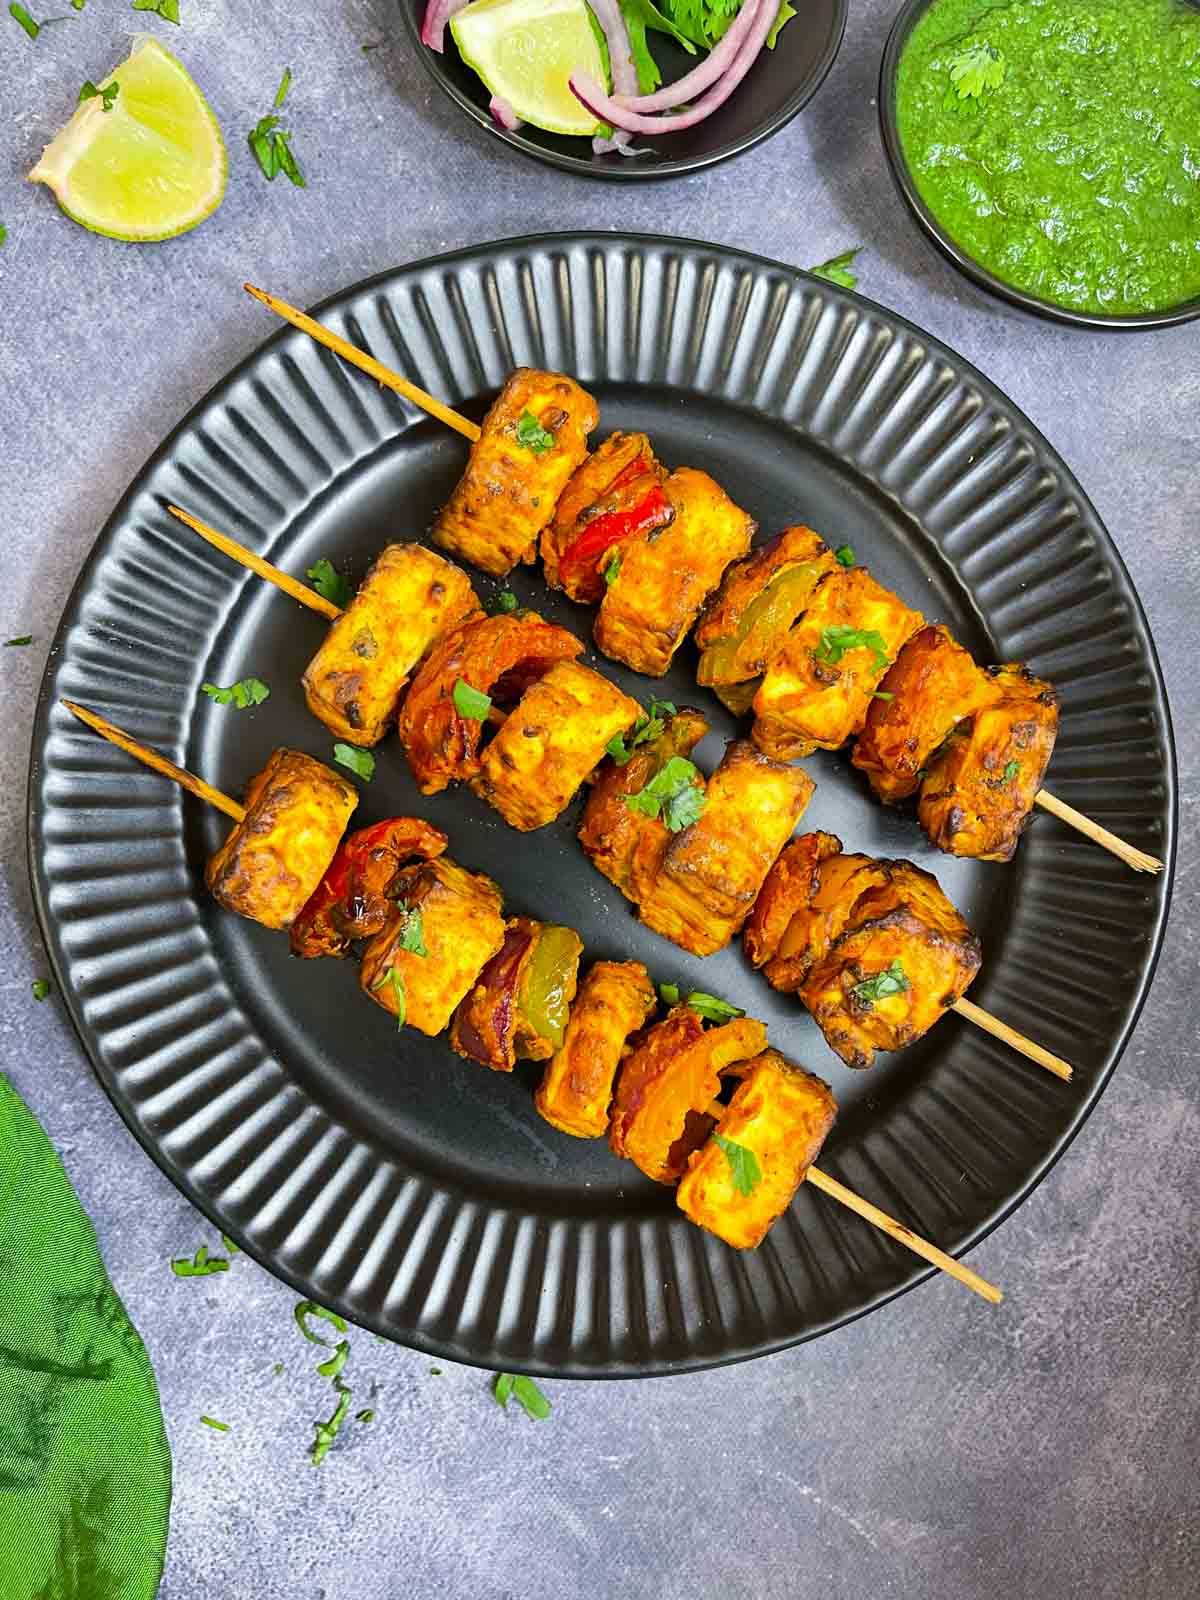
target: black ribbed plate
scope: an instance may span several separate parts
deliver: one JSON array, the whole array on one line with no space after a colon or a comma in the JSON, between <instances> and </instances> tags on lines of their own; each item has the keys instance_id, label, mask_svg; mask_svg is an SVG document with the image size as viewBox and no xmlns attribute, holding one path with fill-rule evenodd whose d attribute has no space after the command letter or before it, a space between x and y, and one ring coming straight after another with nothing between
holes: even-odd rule
<instances>
[{"instance_id":1,"label":"black ribbed plate","mask_svg":"<svg viewBox=\"0 0 1200 1600\"><path fill-rule=\"evenodd\" d=\"M385 540L420 535L463 467L464 443L286 328L206 398L153 458L118 508L81 574L51 653L37 718L30 785L31 858L39 913L64 997L101 1080L146 1150L211 1218L295 1288L380 1332L452 1360L582 1377L658 1373L747 1357L814 1335L867 1310L924 1276L914 1256L807 1188L757 1253L737 1254L684 1221L670 1195L593 1143L559 1136L533 1110L534 1068L492 1075L392 1022L359 995L351 964L291 961L283 937L221 912L205 895L201 871L225 821L83 729L55 704L61 694L89 705L234 793L281 741L329 759L331 739L305 712L297 679L321 636L321 621L214 553L164 512L174 500L298 574L324 554L356 580ZM708 467L769 531L800 520L853 547L880 577L988 660L1022 658L1060 687L1065 713L1048 786L1146 850L1173 855L1175 792L1169 718L1149 631L1121 561L1077 483L1031 423L965 361L886 310L781 265L717 248L645 237L559 235L486 247L393 271L324 304L321 319L476 418L515 363L568 369L599 395L603 428L647 427L665 461ZM734 949L701 963L644 930L573 842L578 805L547 830L520 836L466 791L422 799L393 740L382 745L356 823L410 810L446 826L456 858L499 879L512 909L577 926L591 957L640 957L655 974L734 999L768 1022L774 1043L832 1081L843 1111L822 1165L947 1248L963 1250L1025 1195L1073 1136L1111 1071L1147 991L1166 912L1170 878L1144 879L1042 815L1009 866L954 862L930 850L912 820L874 805L842 756L811 761L820 788L803 824L837 831L850 847L912 857L935 871L983 937L986 961L972 997L1076 1064L1067 1086L954 1018L864 1075L842 1068L798 1006L771 992ZM703 704L716 727L699 756L711 768L732 722L694 680L690 644L665 684L673 699ZM247 713L211 706L198 687L254 673L270 682L271 699ZM525 571L513 583L521 597L585 634L591 620ZM1015 1254L997 1275L1019 1294L1023 1263ZM645 696L651 684L601 661L624 687Z\"/></svg>"}]
</instances>

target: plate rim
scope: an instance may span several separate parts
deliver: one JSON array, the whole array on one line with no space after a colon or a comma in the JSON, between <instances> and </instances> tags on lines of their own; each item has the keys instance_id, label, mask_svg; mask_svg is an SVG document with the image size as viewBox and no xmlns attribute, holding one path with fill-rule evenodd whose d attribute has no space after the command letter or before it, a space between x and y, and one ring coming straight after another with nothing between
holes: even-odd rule
<instances>
[{"instance_id":1,"label":"plate rim","mask_svg":"<svg viewBox=\"0 0 1200 1600\"><path fill-rule=\"evenodd\" d=\"M1153 700L1162 720L1166 798L1163 891L1135 1001L1084 1103L1029 1177L970 1233L947 1249L958 1260L976 1248L1026 1201L1070 1147L1095 1110L1126 1050L1153 987L1171 907L1177 859L1179 820L1178 755L1165 679L1147 614L1120 551L1068 462L1017 404L971 362L939 338L880 303L778 260L731 246L647 231L601 232L579 229L541 232L470 245L397 264L336 290L308 309L317 318L406 275L514 254L585 245L605 250L637 248L666 249L683 256L713 257L812 283L834 299L865 306L948 360L986 395L1017 418L1035 442L1061 465L1065 485L1088 515L1101 548L1118 575L1146 645ZM49 904L46 871L38 855L39 786L55 697L51 693L64 635L92 572L145 478L212 404L273 348L296 335L285 323L252 348L199 397L136 471L91 545L66 598L47 655L33 716L26 794L26 848L32 898L39 930L57 989L92 1072L129 1131L170 1182L219 1230L233 1238L243 1252L305 1299L312 1297L313 1285L255 1245L236 1223L221 1217L216 1206L160 1151L110 1083L68 978ZM922 1265L852 1310L830 1316L792 1337L763 1339L717 1356L654 1357L604 1366L554 1363L536 1358L507 1362L477 1352L469 1355L413 1329L400 1339L386 1321L335 1295L321 1300L357 1326L421 1353L490 1371L520 1371L539 1378L613 1381L703 1371L786 1351L854 1322L938 1275L935 1267Z\"/></svg>"}]
</instances>

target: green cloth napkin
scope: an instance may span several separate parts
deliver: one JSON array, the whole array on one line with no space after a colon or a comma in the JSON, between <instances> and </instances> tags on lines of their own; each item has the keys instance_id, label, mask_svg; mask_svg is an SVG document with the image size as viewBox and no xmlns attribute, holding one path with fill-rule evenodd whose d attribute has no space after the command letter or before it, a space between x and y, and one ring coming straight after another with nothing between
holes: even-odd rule
<instances>
[{"instance_id":1,"label":"green cloth napkin","mask_svg":"<svg viewBox=\"0 0 1200 1600\"><path fill-rule=\"evenodd\" d=\"M106 1275L94 1232L44 1131L6 1078L0 1073L0 1595L5 1600L154 1600L164 1561L171 1492L171 1462L154 1375L143 1345Z\"/></svg>"}]
</instances>

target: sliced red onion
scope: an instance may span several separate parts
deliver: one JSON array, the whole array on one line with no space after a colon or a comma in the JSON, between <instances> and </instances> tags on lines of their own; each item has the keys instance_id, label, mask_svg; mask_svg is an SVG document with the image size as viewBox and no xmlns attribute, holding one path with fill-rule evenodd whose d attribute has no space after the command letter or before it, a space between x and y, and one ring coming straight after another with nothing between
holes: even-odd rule
<instances>
[{"instance_id":1,"label":"sliced red onion","mask_svg":"<svg viewBox=\"0 0 1200 1600\"><path fill-rule=\"evenodd\" d=\"M422 24L420 36L423 44L439 53L443 53L445 28L450 18L466 4L469 0L428 0Z\"/></svg>"},{"instance_id":2,"label":"sliced red onion","mask_svg":"<svg viewBox=\"0 0 1200 1600\"><path fill-rule=\"evenodd\" d=\"M725 34L704 60L680 79L652 93L644 95L630 94L621 88L614 72L614 97L630 110L647 113L665 111L689 103L718 80L733 62L753 26L757 9L756 0L745 0Z\"/></svg>"},{"instance_id":3,"label":"sliced red onion","mask_svg":"<svg viewBox=\"0 0 1200 1600\"><path fill-rule=\"evenodd\" d=\"M515 131L522 126L522 120L518 117L510 104L499 96L493 95L489 102L489 111L497 125L508 131Z\"/></svg>"},{"instance_id":4,"label":"sliced red onion","mask_svg":"<svg viewBox=\"0 0 1200 1600\"><path fill-rule=\"evenodd\" d=\"M638 85L637 74L626 24L618 0L588 0L606 38L613 82L614 92L623 97L636 96ZM598 155L613 153L627 154L632 135L623 130L617 130L613 136L598 136L593 139L593 152Z\"/></svg>"},{"instance_id":5,"label":"sliced red onion","mask_svg":"<svg viewBox=\"0 0 1200 1600\"><path fill-rule=\"evenodd\" d=\"M682 130L697 124L717 110L729 97L745 76L763 48L777 12L777 0L746 0L747 7L753 7L753 20L740 49L721 78L687 110L674 116L648 115L633 111L607 94L587 74L572 72L568 85L581 103L599 119L633 133L661 134Z\"/></svg>"}]
</instances>

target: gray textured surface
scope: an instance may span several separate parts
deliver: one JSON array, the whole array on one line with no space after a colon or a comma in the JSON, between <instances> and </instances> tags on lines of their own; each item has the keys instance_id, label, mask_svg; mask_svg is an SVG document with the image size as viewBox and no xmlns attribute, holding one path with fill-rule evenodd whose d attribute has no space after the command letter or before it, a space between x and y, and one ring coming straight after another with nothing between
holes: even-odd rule
<instances>
[{"instance_id":1,"label":"gray textured surface","mask_svg":"<svg viewBox=\"0 0 1200 1600\"><path fill-rule=\"evenodd\" d=\"M184 241L140 250L83 235L19 179L72 104L78 83L118 58L131 17L98 0L33 46L0 18L0 82L7 130L0 156L0 219L10 230L0 261L0 519L7 558L0 636L34 631L38 645L0 654L3 872L0 1058L59 1146L157 1368L177 1467L165 1600L297 1594L339 1600L595 1596L951 1600L1195 1595L1200 1587L1197 1480L1200 1301L1193 1218L1200 1207L1200 1128L1195 1079L1197 719L1193 687L1200 554L1194 476L1200 437L1198 327L1125 338L1072 333L1000 310L925 251L894 198L879 150L872 99L890 0L857 0L842 56L814 107L764 148L708 175L631 192L566 179L516 158L434 98L385 1L329 0L321 7L183 0L184 29L159 28L203 84L228 133L234 174L222 212ZM862 289L926 326L986 369L1053 439L1088 489L1130 565L1157 634L1178 721L1185 817L1174 917L1151 1005L1097 1114L1047 1183L972 1259L1011 1291L998 1313L942 1281L821 1342L742 1368L638 1385L549 1385L557 1412L540 1428L491 1405L484 1377L357 1336L350 1372L376 1423L355 1428L319 1474L304 1459L310 1420L327 1408L327 1392L291 1323L292 1294L244 1260L222 1278L174 1281L165 1260L212 1234L141 1153L103 1097L57 1004L33 1005L28 982L42 970L24 864L24 784L30 711L48 639L82 558L123 488L161 437L214 380L271 330L237 286L249 275L304 303L400 260L532 228L638 226L732 243L804 264L864 242ZM291 122L312 186L304 193L257 178L240 134L266 109L285 61L297 74ZM232 1422L229 1436L199 1426L201 1411ZM362 42L396 41L364 57Z\"/></svg>"}]
</instances>

